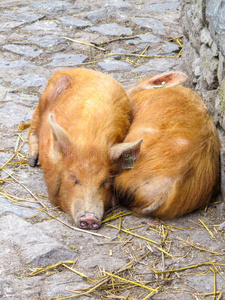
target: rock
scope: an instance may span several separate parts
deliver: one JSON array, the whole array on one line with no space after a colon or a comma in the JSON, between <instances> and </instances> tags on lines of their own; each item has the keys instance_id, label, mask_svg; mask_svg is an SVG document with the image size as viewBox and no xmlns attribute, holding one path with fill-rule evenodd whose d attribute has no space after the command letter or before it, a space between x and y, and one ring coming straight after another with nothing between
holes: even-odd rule
<instances>
[{"instance_id":1,"label":"rock","mask_svg":"<svg viewBox=\"0 0 225 300\"><path fill-rule=\"evenodd\" d=\"M57 13L64 13L66 9L72 12L74 10L75 12L78 7L74 7L74 4L70 4L68 1L60 0L56 0L52 2L50 2L36 1L30 4L30 6L40 11L40 12L44 12L45 14L49 15Z\"/></svg>"},{"instance_id":2,"label":"rock","mask_svg":"<svg viewBox=\"0 0 225 300\"><path fill-rule=\"evenodd\" d=\"M205 27L204 27L201 32L200 39L201 43L204 44L208 45L210 47L212 46L213 40L208 29Z\"/></svg>"},{"instance_id":3,"label":"rock","mask_svg":"<svg viewBox=\"0 0 225 300\"><path fill-rule=\"evenodd\" d=\"M5 44L6 38L4 35L0 35L0 45Z\"/></svg>"},{"instance_id":4,"label":"rock","mask_svg":"<svg viewBox=\"0 0 225 300\"><path fill-rule=\"evenodd\" d=\"M37 95L35 95L31 94L31 95L23 93L21 94L8 93L7 97L14 103L22 104L32 108L36 105L39 99Z\"/></svg>"},{"instance_id":5,"label":"rock","mask_svg":"<svg viewBox=\"0 0 225 300\"><path fill-rule=\"evenodd\" d=\"M33 225L25 221L21 218L13 214L8 214L8 215L0 217L0 228L1 232L0 236L1 246L2 244L1 250L5 255L5 262L10 261L13 249L17 249L20 251L20 255L14 258L20 260L20 263L31 264L37 266L44 266L54 264L61 261L71 260L75 259L76 254L42 232ZM7 272L8 273L14 270L10 267ZM9 230L12 234L8 235Z\"/></svg>"},{"instance_id":6,"label":"rock","mask_svg":"<svg viewBox=\"0 0 225 300\"><path fill-rule=\"evenodd\" d=\"M177 1L175 2L164 3L160 3L154 4L146 5L146 10L153 11L161 12L162 11L175 10L179 7L180 3Z\"/></svg>"},{"instance_id":7,"label":"rock","mask_svg":"<svg viewBox=\"0 0 225 300\"><path fill-rule=\"evenodd\" d=\"M225 150L224 147L221 151L221 157L220 155L221 161L221 190L223 201L225 201ZM221 213L220 218L221 220L222 215ZM224 103L225 101L225 96L224 98ZM225 126L225 123L223 119L224 124Z\"/></svg>"},{"instance_id":8,"label":"rock","mask_svg":"<svg viewBox=\"0 0 225 300\"><path fill-rule=\"evenodd\" d=\"M200 57L196 50L192 46L190 42L187 38L184 37L183 43L182 56L182 63L181 68L183 72L187 75L189 80L188 81L186 84L188 87L193 88L194 88L199 79L199 69L200 71L200 75L202 74L201 67L200 68L201 62ZM196 77L195 74L198 74Z\"/></svg>"},{"instance_id":9,"label":"rock","mask_svg":"<svg viewBox=\"0 0 225 300\"><path fill-rule=\"evenodd\" d=\"M75 29L80 28L78 29L83 29L88 27L92 25L94 25L89 21L87 21L70 16L64 16L66 17L62 17L58 19L62 24L71 28Z\"/></svg>"},{"instance_id":10,"label":"rock","mask_svg":"<svg viewBox=\"0 0 225 300\"><path fill-rule=\"evenodd\" d=\"M208 293L213 290L214 284L214 278L213 274L207 277L207 281L206 279L205 281L203 276L187 276L186 278L188 285L190 285L194 288L203 293ZM217 289L220 290L224 290L224 286L225 287L223 278L219 276L217 279Z\"/></svg>"},{"instance_id":11,"label":"rock","mask_svg":"<svg viewBox=\"0 0 225 300\"><path fill-rule=\"evenodd\" d=\"M8 128L16 127L18 126L23 118L23 115L26 113L29 118L31 118L33 113L29 108L23 105L19 105L15 103L11 103L7 102L0 106L0 115L1 123L5 126L10 127Z\"/></svg>"},{"instance_id":12,"label":"rock","mask_svg":"<svg viewBox=\"0 0 225 300\"><path fill-rule=\"evenodd\" d=\"M178 44L169 42L164 42L163 45L163 50L162 54L169 54L175 52L179 52L180 48L180 46Z\"/></svg>"},{"instance_id":13,"label":"rock","mask_svg":"<svg viewBox=\"0 0 225 300\"><path fill-rule=\"evenodd\" d=\"M93 11L88 12L84 15L92 22L97 22L105 20L110 18L119 19L123 19L123 12L131 10L132 6L131 4L126 2L122 0L114 0L116 1L107 2L105 5L98 9Z\"/></svg>"},{"instance_id":14,"label":"rock","mask_svg":"<svg viewBox=\"0 0 225 300\"><path fill-rule=\"evenodd\" d=\"M100 34L108 36L107 35L113 36L113 35L117 36L124 35L131 35L133 32L134 31L130 28L125 27L121 26L116 23L113 23L109 24L103 24L98 26L94 26L89 29L89 30L100 33Z\"/></svg>"},{"instance_id":15,"label":"rock","mask_svg":"<svg viewBox=\"0 0 225 300\"><path fill-rule=\"evenodd\" d=\"M27 75L23 75L18 78L13 80L11 83L12 86L18 85L16 86L32 87L45 86L47 84L47 80L45 76L38 74L25 74Z\"/></svg>"},{"instance_id":16,"label":"rock","mask_svg":"<svg viewBox=\"0 0 225 300\"><path fill-rule=\"evenodd\" d=\"M110 71L118 71L127 70L131 68L131 64L128 63L123 61L113 60L106 60L102 62L99 62L98 65L103 69L109 72Z\"/></svg>"},{"instance_id":17,"label":"rock","mask_svg":"<svg viewBox=\"0 0 225 300\"><path fill-rule=\"evenodd\" d=\"M41 54L42 52L42 50L35 49L32 47L28 46L24 46L12 44L7 44L9 45L4 45L3 48L4 49L17 54L25 56L29 58L35 58Z\"/></svg>"},{"instance_id":18,"label":"rock","mask_svg":"<svg viewBox=\"0 0 225 300\"><path fill-rule=\"evenodd\" d=\"M147 64L146 64L139 67L133 69L132 72L133 73L143 73L152 72L155 74L163 72L167 72L171 70L175 67L177 63L175 60L171 59L172 60L161 58L155 58L151 59L150 60ZM146 74L145 76L150 76L150 74Z\"/></svg>"},{"instance_id":19,"label":"rock","mask_svg":"<svg viewBox=\"0 0 225 300\"><path fill-rule=\"evenodd\" d=\"M46 35L43 37L44 36L32 35L26 39L26 41L20 41L22 42L17 41L16 44L23 44L26 42L26 44L30 44L35 45L46 48L50 48L56 46L60 44L65 44L67 43L66 39L63 39L62 37L55 35L53 40L52 35Z\"/></svg>"},{"instance_id":20,"label":"rock","mask_svg":"<svg viewBox=\"0 0 225 300\"><path fill-rule=\"evenodd\" d=\"M13 202L4 198L4 197L0 195L0 215L7 213L12 213L19 217L26 218L30 218L34 216L42 207L37 203L27 202L23 201L16 203ZM46 217L46 214L42 213L38 214L38 219L42 219L42 218Z\"/></svg>"},{"instance_id":21,"label":"rock","mask_svg":"<svg viewBox=\"0 0 225 300\"><path fill-rule=\"evenodd\" d=\"M12 14L12 11L5 11L3 15L2 13L2 17L10 20L17 21L24 23L29 23L29 24L34 22L43 18L45 16L42 14L37 14L30 11L29 7L24 7L26 8L21 8L16 11L16 14Z\"/></svg>"},{"instance_id":22,"label":"rock","mask_svg":"<svg viewBox=\"0 0 225 300\"><path fill-rule=\"evenodd\" d=\"M116 13L115 9L113 12L111 9L109 13L108 10L108 9L104 7L102 8L101 8L97 10L91 11L89 11L85 14L85 18L86 17L93 23L95 23L97 21L102 21L107 19L108 17L116 14Z\"/></svg>"},{"instance_id":23,"label":"rock","mask_svg":"<svg viewBox=\"0 0 225 300\"><path fill-rule=\"evenodd\" d=\"M87 58L87 56L82 54L67 54L60 53L53 55L51 63L49 63L49 65L54 67L63 66L65 67L78 65L84 62Z\"/></svg>"},{"instance_id":24,"label":"rock","mask_svg":"<svg viewBox=\"0 0 225 300\"><path fill-rule=\"evenodd\" d=\"M38 21L30 25L24 27L24 30L31 32L34 31L44 32L49 31L62 31L58 26L55 21L44 20L42 21Z\"/></svg>"},{"instance_id":25,"label":"rock","mask_svg":"<svg viewBox=\"0 0 225 300\"><path fill-rule=\"evenodd\" d=\"M209 29L212 36L215 41L218 45L218 49L225 55L225 46L223 40L224 42L225 34L225 26L224 28L225 20L225 8L224 1L222 0L217 0L219 1L213 0L211 0L206 2L206 20L209 24Z\"/></svg>"},{"instance_id":26,"label":"rock","mask_svg":"<svg viewBox=\"0 0 225 300\"><path fill-rule=\"evenodd\" d=\"M224 63L225 59L221 52L218 52L219 56L219 60L217 72L217 76L219 83L219 85L221 85L223 80L225 77L225 72Z\"/></svg>"},{"instance_id":27,"label":"rock","mask_svg":"<svg viewBox=\"0 0 225 300\"><path fill-rule=\"evenodd\" d=\"M153 18L136 18L132 20L132 22L140 27L140 28L145 29L151 30L154 34L166 34L166 29L164 25L160 20Z\"/></svg>"},{"instance_id":28,"label":"rock","mask_svg":"<svg viewBox=\"0 0 225 300\"><path fill-rule=\"evenodd\" d=\"M12 29L16 28L25 23L23 22L10 21L8 22L3 22L1 23L0 32L7 32Z\"/></svg>"},{"instance_id":29,"label":"rock","mask_svg":"<svg viewBox=\"0 0 225 300\"><path fill-rule=\"evenodd\" d=\"M115 0L113 1L107 1L105 5L106 8L113 10L115 9L121 11L127 11L129 13L130 9L131 11L132 5L132 4L127 1L123 0Z\"/></svg>"},{"instance_id":30,"label":"rock","mask_svg":"<svg viewBox=\"0 0 225 300\"><path fill-rule=\"evenodd\" d=\"M16 60L12 60L8 58L0 58L0 68L1 70L6 69L6 70L9 69L21 68L22 69L33 68L33 69L37 68L37 66L23 59Z\"/></svg>"},{"instance_id":31,"label":"rock","mask_svg":"<svg viewBox=\"0 0 225 300\"><path fill-rule=\"evenodd\" d=\"M140 34L139 37L140 38L142 42L155 43L161 42L162 40L160 38L153 34L149 33L147 34Z\"/></svg>"},{"instance_id":32,"label":"rock","mask_svg":"<svg viewBox=\"0 0 225 300\"><path fill-rule=\"evenodd\" d=\"M225 113L225 79L223 79L222 83L221 83L219 88L218 89L218 94L216 100L216 108L219 113L221 117L221 124L224 130L225 130L225 117L224 119Z\"/></svg>"},{"instance_id":33,"label":"rock","mask_svg":"<svg viewBox=\"0 0 225 300\"><path fill-rule=\"evenodd\" d=\"M210 48L205 45L202 45L200 49L201 67L202 72L203 76L207 83L210 89L212 88L216 88L218 86L217 77L217 71L219 62L217 58L214 55L214 54Z\"/></svg>"}]
</instances>

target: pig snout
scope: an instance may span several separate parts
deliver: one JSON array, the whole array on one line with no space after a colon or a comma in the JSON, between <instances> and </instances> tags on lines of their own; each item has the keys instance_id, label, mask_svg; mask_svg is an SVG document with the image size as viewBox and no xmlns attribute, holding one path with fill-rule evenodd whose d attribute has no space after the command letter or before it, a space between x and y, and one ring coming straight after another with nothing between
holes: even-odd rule
<instances>
[{"instance_id":1,"label":"pig snout","mask_svg":"<svg viewBox=\"0 0 225 300\"><path fill-rule=\"evenodd\" d=\"M95 214L96 213L86 212L85 212L78 218L77 222L76 222L78 227L82 229L99 229L101 225L101 222Z\"/></svg>"}]
</instances>

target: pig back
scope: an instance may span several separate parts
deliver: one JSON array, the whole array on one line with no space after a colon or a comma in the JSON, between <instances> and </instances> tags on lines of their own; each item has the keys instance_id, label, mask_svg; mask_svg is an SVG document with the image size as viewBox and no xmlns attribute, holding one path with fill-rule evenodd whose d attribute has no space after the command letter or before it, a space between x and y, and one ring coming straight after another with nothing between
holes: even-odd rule
<instances>
[{"instance_id":1,"label":"pig back","mask_svg":"<svg viewBox=\"0 0 225 300\"><path fill-rule=\"evenodd\" d=\"M107 151L113 144L121 142L124 138L130 124L131 106L124 90L120 84L110 76L106 75L102 73L85 69L76 69L74 70L61 71L54 74L46 88L40 100L40 113L41 117L40 134L40 146L43 150L40 154L40 162L43 163L49 150L51 138L51 132L48 120L49 112L54 113L55 118L57 123L69 134L71 141L83 148L91 146L99 148L103 151ZM62 77L64 82L67 81L67 86L62 91L57 87L60 91L57 96L55 91L57 84L57 79L59 83Z\"/></svg>"},{"instance_id":2,"label":"pig back","mask_svg":"<svg viewBox=\"0 0 225 300\"><path fill-rule=\"evenodd\" d=\"M160 89L141 90L134 93L130 98L135 111L134 118L126 138L123 142L130 142L142 138L143 140L139 157L136 161L134 168L117 175L115 182L115 189L118 197L123 204L130 207L138 214L147 214L163 218L170 218L187 213L207 204L210 200L218 188L220 168L219 162L220 144L219 137L215 125L204 103L198 94L188 89L181 86Z\"/></svg>"}]
</instances>

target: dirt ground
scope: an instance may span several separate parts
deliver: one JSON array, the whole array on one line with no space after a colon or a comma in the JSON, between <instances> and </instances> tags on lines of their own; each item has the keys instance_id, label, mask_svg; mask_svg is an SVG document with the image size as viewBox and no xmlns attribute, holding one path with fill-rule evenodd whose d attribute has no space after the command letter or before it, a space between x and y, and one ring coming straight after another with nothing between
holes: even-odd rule
<instances>
[{"instance_id":1,"label":"dirt ground","mask_svg":"<svg viewBox=\"0 0 225 300\"><path fill-rule=\"evenodd\" d=\"M0 256L1 260L0 273L0 298L5 299L145 299L163 300L182 299L225 299L225 229L219 227L225 219L224 206L221 196L214 200L207 208L170 221L147 218L137 218L121 206L106 214L101 228L96 231L77 230L71 218L50 204L48 199L41 168L32 168L27 164L28 153L27 134L26 130L21 132L16 128L20 123L31 119L39 97L51 75L55 70L78 67L84 67L108 73L121 82L126 89L140 78L165 71L182 69L180 54L182 39L182 34L179 22L179 2L172 0L148 1L123 0L110 1L50 1L0 1L1 14L0 19L0 126L1 133L0 148Z\"/></svg>"}]
</instances>

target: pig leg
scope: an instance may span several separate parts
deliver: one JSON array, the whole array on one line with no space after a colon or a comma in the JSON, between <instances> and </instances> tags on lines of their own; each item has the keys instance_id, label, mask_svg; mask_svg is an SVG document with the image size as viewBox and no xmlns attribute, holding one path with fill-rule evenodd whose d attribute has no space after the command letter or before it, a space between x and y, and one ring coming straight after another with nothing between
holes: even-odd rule
<instances>
[{"instance_id":1,"label":"pig leg","mask_svg":"<svg viewBox=\"0 0 225 300\"><path fill-rule=\"evenodd\" d=\"M38 160L39 148L39 129L41 125L41 117L46 110L50 107L67 88L70 82L70 76L64 75L59 71L49 82L45 89L35 110L31 124L28 134L29 150L29 165L33 167L39 164Z\"/></svg>"},{"instance_id":2,"label":"pig leg","mask_svg":"<svg viewBox=\"0 0 225 300\"><path fill-rule=\"evenodd\" d=\"M39 105L38 105L35 110L28 133L29 152L29 159L28 161L30 166L34 167L34 166L38 165L39 144L39 142L38 129L40 124L39 109Z\"/></svg>"}]
</instances>

